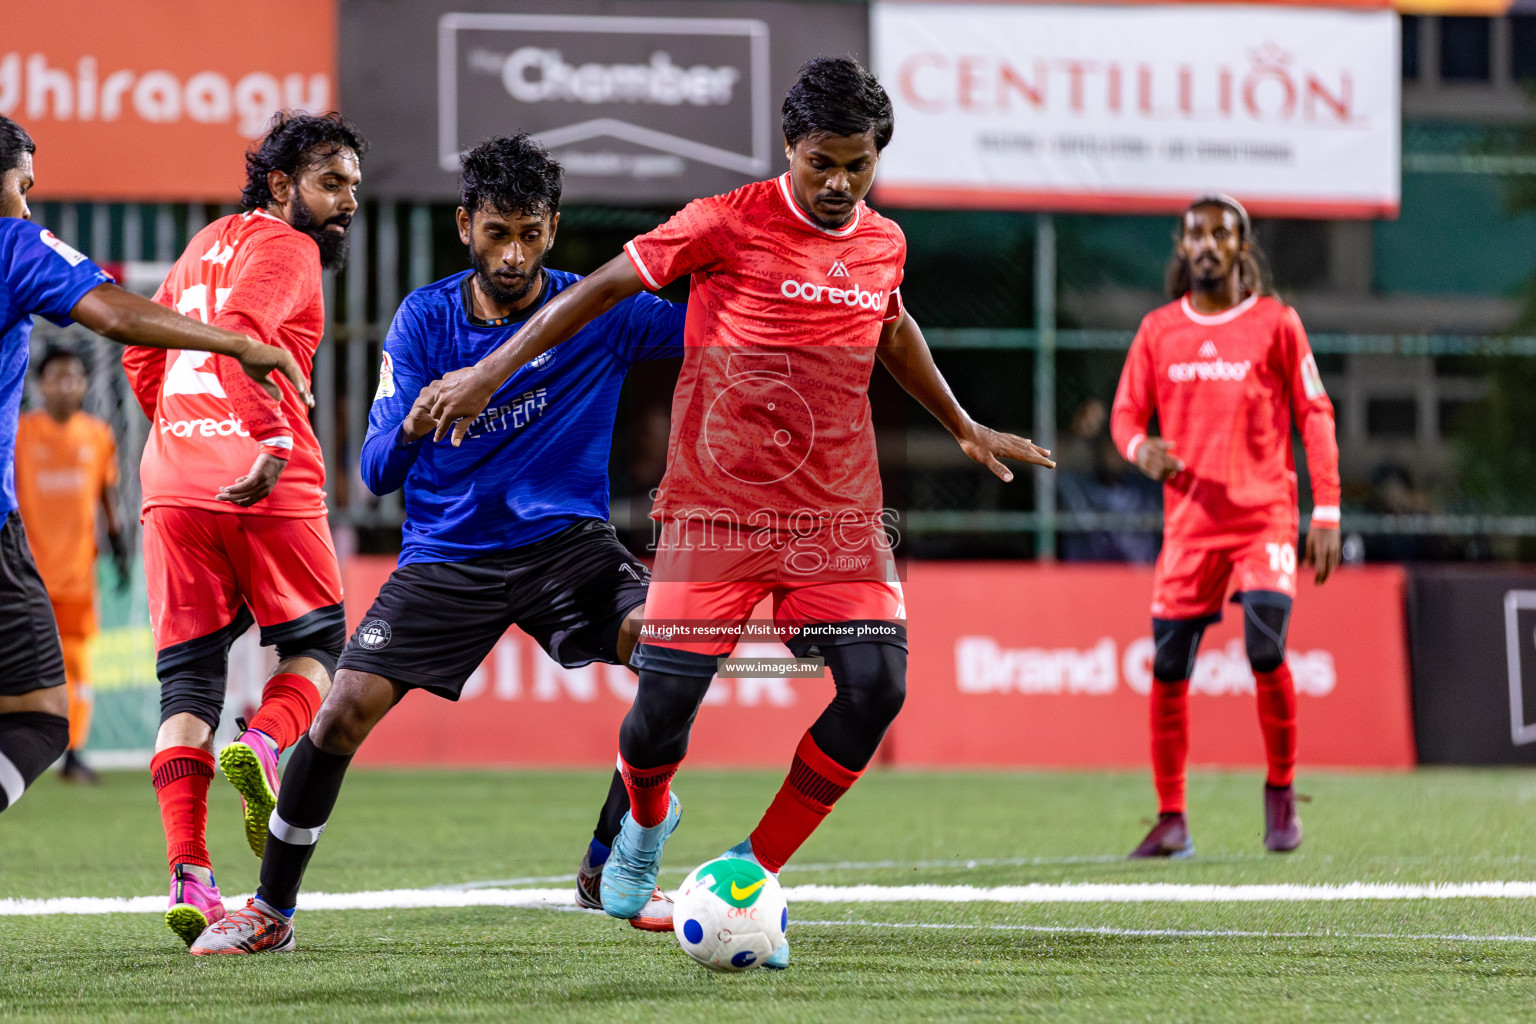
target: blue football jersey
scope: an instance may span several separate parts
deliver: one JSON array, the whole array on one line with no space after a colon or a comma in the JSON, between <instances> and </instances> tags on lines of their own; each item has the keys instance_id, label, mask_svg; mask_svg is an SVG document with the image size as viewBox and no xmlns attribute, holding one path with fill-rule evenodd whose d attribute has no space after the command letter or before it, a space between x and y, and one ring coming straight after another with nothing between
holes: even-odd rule
<instances>
[{"instance_id":1,"label":"blue football jersey","mask_svg":"<svg viewBox=\"0 0 1536 1024\"><path fill-rule=\"evenodd\" d=\"M399 429L423 387L451 371L472 365L512 337L525 320L580 276L546 269L543 295L516 321L491 324L473 319L466 301L469 270L412 292L400 305L386 338L379 380L361 456L362 479L376 495L404 487L406 514L400 563L464 560L537 542L584 518L609 518L608 456L625 373L638 361L682 356L685 307L643 293L622 301L568 339L519 369L494 395L458 448L426 438L404 442Z\"/></svg>"},{"instance_id":2,"label":"blue football jersey","mask_svg":"<svg viewBox=\"0 0 1536 1024\"><path fill-rule=\"evenodd\" d=\"M83 254L64 243L40 225L17 218L0 218L0 469L0 518L17 509L14 460L19 412L28 365L32 315L42 315L63 327L71 323L68 314L86 293L112 278Z\"/></svg>"}]
</instances>

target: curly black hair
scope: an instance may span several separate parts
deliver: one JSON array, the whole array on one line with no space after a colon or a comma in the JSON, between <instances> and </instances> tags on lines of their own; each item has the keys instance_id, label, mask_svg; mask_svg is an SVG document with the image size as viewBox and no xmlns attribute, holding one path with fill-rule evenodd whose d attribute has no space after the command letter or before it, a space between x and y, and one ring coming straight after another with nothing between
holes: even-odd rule
<instances>
[{"instance_id":1,"label":"curly black hair","mask_svg":"<svg viewBox=\"0 0 1536 1024\"><path fill-rule=\"evenodd\" d=\"M335 111L320 115L281 110L274 116L270 130L246 152L246 183L242 191L241 203L248 209L263 209L274 201L268 182L268 174L275 169L293 176L328 159L342 150L351 150L360 161L368 150L368 143L356 126Z\"/></svg>"},{"instance_id":2,"label":"curly black hair","mask_svg":"<svg viewBox=\"0 0 1536 1024\"><path fill-rule=\"evenodd\" d=\"M852 58L815 57L801 66L797 80L786 95L782 108L782 126L786 141L792 146L802 139L819 134L842 136L872 133L877 151L883 150L893 136L894 114L889 96L872 73Z\"/></svg>"},{"instance_id":3,"label":"curly black hair","mask_svg":"<svg viewBox=\"0 0 1536 1024\"><path fill-rule=\"evenodd\" d=\"M0 115L0 175L20 166L22 155L35 153L36 146L29 134L21 125L5 116Z\"/></svg>"},{"instance_id":4,"label":"curly black hair","mask_svg":"<svg viewBox=\"0 0 1536 1024\"><path fill-rule=\"evenodd\" d=\"M502 215L528 215L553 214L558 212L562 193L563 173L561 165L526 132L511 136L498 136L485 141L461 157L460 196L462 205L471 215L484 207Z\"/></svg>"}]
</instances>

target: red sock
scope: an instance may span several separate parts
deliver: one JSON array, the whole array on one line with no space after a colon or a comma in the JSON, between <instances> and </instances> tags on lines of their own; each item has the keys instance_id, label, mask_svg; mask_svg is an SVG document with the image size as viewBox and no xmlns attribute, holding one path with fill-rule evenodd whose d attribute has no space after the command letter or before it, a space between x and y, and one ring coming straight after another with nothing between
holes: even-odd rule
<instances>
[{"instance_id":1,"label":"red sock","mask_svg":"<svg viewBox=\"0 0 1536 1024\"><path fill-rule=\"evenodd\" d=\"M314 683L303 676L292 673L280 673L271 677L264 686L260 707L249 722L248 727L262 732L274 740L280 752L295 744L309 728L321 704L321 697Z\"/></svg>"},{"instance_id":2,"label":"red sock","mask_svg":"<svg viewBox=\"0 0 1536 1024\"><path fill-rule=\"evenodd\" d=\"M1297 705L1293 679L1288 665L1282 663L1275 671L1266 673L1256 672L1255 676L1260 724L1263 735L1268 766L1267 783L1273 787L1286 787L1293 783L1297 746Z\"/></svg>"},{"instance_id":3,"label":"red sock","mask_svg":"<svg viewBox=\"0 0 1536 1024\"><path fill-rule=\"evenodd\" d=\"M178 746L156 753L151 764L152 779L161 811L169 865L189 864L212 868L206 844L207 796L215 768L215 760L212 754L199 748Z\"/></svg>"},{"instance_id":4,"label":"red sock","mask_svg":"<svg viewBox=\"0 0 1536 1024\"><path fill-rule=\"evenodd\" d=\"M1183 813L1186 809L1186 764L1189 744L1188 711L1188 680L1172 682L1154 680L1151 698L1151 752L1155 786L1159 798L1159 813Z\"/></svg>"},{"instance_id":5,"label":"red sock","mask_svg":"<svg viewBox=\"0 0 1536 1024\"><path fill-rule=\"evenodd\" d=\"M862 776L862 771L852 771L840 765L823 752L808 731L798 745L789 774L756 828L749 836L753 852L764 868L777 873L831 811L834 804Z\"/></svg>"},{"instance_id":6,"label":"red sock","mask_svg":"<svg viewBox=\"0 0 1536 1024\"><path fill-rule=\"evenodd\" d=\"M631 814L636 823L644 827L654 827L664 820L668 811L670 799L670 782L681 762L676 762L652 768L641 769L628 765L621 756L618 765L630 799Z\"/></svg>"}]
</instances>

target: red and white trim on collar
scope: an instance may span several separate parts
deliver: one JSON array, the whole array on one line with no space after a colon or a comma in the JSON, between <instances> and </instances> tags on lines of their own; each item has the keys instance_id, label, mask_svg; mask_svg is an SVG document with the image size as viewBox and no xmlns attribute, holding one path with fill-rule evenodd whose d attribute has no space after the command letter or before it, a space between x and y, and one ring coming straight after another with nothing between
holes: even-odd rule
<instances>
[{"instance_id":1,"label":"red and white trim on collar","mask_svg":"<svg viewBox=\"0 0 1536 1024\"><path fill-rule=\"evenodd\" d=\"M1260 297L1258 293L1253 294L1235 306L1216 314L1202 314L1193 309L1186 293L1180 300L1182 312L1192 321L1203 326L1216 326L1228 323L1244 314L1256 304Z\"/></svg>"},{"instance_id":2,"label":"red and white trim on collar","mask_svg":"<svg viewBox=\"0 0 1536 1024\"><path fill-rule=\"evenodd\" d=\"M797 204L791 191L788 171L777 179L779 190L788 208L802 223L828 236L842 238L852 234L857 228L860 222L863 205L862 201L856 204L853 217L847 225L839 229L830 229L823 227L806 214Z\"/></svg>"}]
</instances>

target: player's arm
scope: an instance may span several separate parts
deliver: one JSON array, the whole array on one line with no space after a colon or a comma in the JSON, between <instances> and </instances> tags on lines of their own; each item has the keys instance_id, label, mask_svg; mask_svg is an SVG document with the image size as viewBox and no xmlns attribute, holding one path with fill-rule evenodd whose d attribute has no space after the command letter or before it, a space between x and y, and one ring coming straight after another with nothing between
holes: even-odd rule
<instances>
[{"instance_id":1,"label":"player's arm","mask_svg":"<svg viewBox=\"0 0 1536 1024\"><path fill-rule=\"evenodd\" d=\"M131 555L128 548L125 530L119 504L117 450L109 427L104 423L99 425L99 448L98 452L100 473L99 502L104 527L117 572L119 590L127 590L131 577Z\"/></svg>"},{"instance_id":2,"label":"player's arm","mask_svg":"<svg viewBox=\"0 0 1536 1024\"><path fill-rule=\"evenodd\" d=\"M1316 569L1316 583L1324 583L1340 563L1342 555L1340 520L1341 487L1334 409L1324 387L1306 334L1294 309L1287 309L1280 329L1286 333L1281 346L1288 359L1292 410L1303 441L1314 504L1302 560Z\"/></svg>"},{"instance_id":3,"label":"player's arm","mask_svg":"<svg viewBox=\"0 0 1536 1024\"><path fill-rule=\"evenodd\" d=\"M118 575L118 591L126 591L131 581L131 555L120 510L117 481L113 480L103 482L100 497L100 507L102 511L104 526L115 569Z\"/></svg>"},{"instance_id":4,"label":"player's arm","mask_svg":"<svg viewBox=\"0 0 1536 1024\"><path fill-rule=\"evenodd\" d=\"M289 353L251 337L192 319L110 283L103 283L86 293L69 311L69 318L97 333L127 345L156 349L178 349L210 352L235 359L246 375L269 393L276 394L276 385L266 378L275 370L290 381L308 405L314 405L307 383L297 363Z\"/></svg>"},{"instance_id":5,"label":"player's arm","mask_svg":"<svg viewBox=\"0 0 1536 1024\"><path fill-rule=\"evenodd\" d=\"M1111 433L1119 453L1151 479L1163 481L1184 470L1185 465L1175 452L1174 442L1165 438L1150 437L1147 431L1156 406L1150 348L1147 343L1145 322L1132 342L1117 389L1111 412Z\"/></svg>"},{"instance_id":6,"label":"player's arm","mask_svg":"<svg viewBox=\"0 0 1536 1024\"><path fill-rule=\"evenodd\" d=\"M961 406L936 365L920 329L914 319L903 309L897 318L883 328L877 354L881 362L911 396L924 406L955 438L967 456L986 467L1006 483L1013 479L1013 473L999 459L1006 458L1049 468L1055 467L1048 451L1021 437L989 428L974 421Z\"/></svg>"},{"instance_id":7,"label":"player's arm","mask_svg":"<svg viewBox=\"0 0 1536 1024\"><path fill-rule=\"evenodd\" d=\"M381 496L401 488L419 455L426 437L436 429L437 421L431 417L430 408L440 386L439 381L422 384L427 375L421 354L425 332L411 308L409 299L397 312L386 337L378 387L369 414L369 423L359 459L362 479L371 492Z\"/></svg>"},{"instance_id":8,"label":"player's arm","mask_svg":"<svg viewBox=\"0 0 1536 1024\"><path fill-rule=\"evenodd\" d=\"M578 330L620 302L647 287L627 255L618 256L544 305L513 337L473 366L446 373L428 412L436 424L434 440L440 441L451 433L453 445L458 446L476 418L497 391L519 368L549 349L573 336Z\"/></svg>"}]
</instances>

